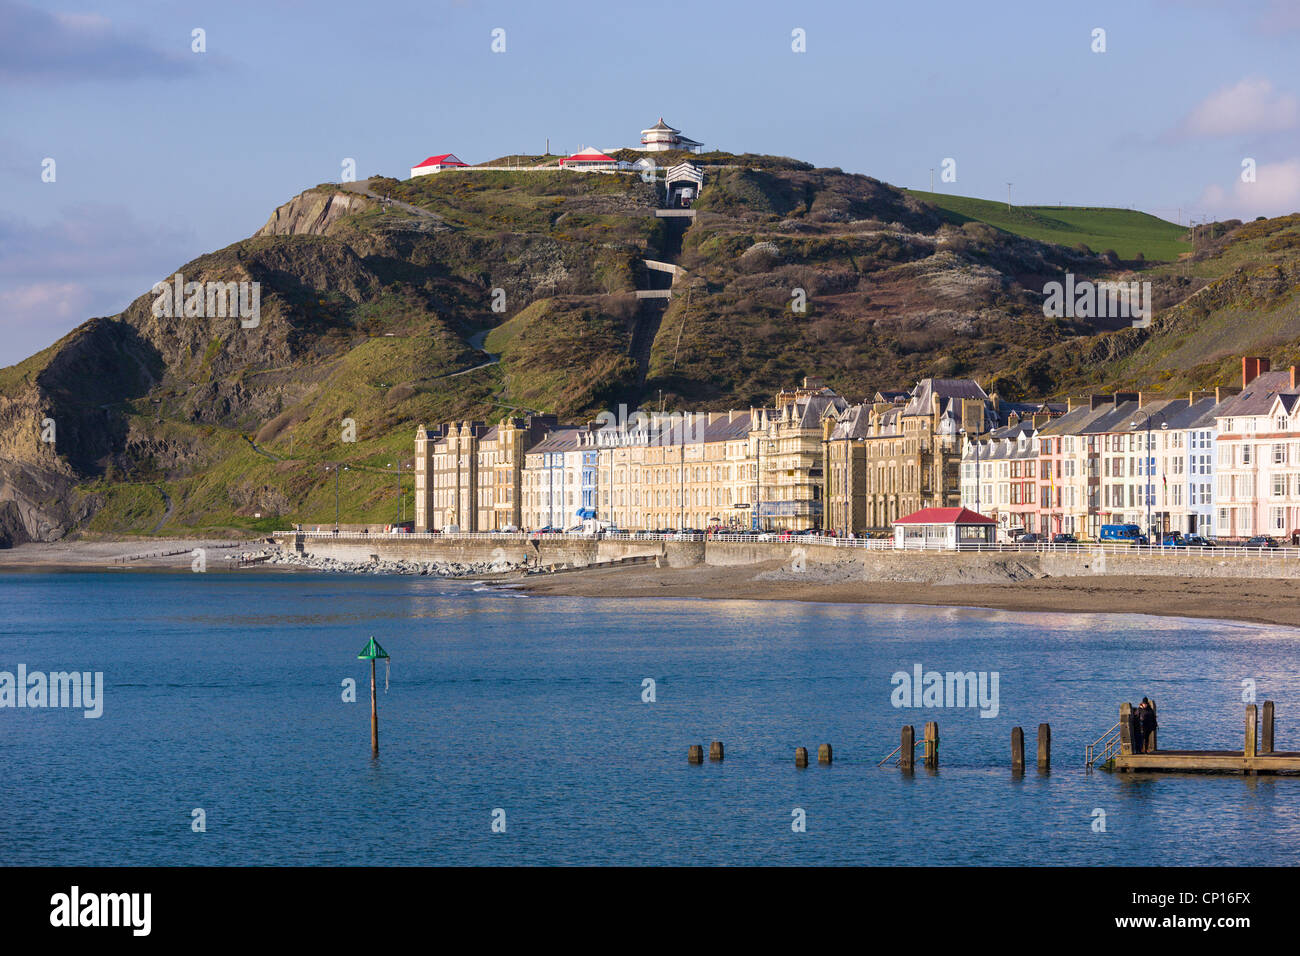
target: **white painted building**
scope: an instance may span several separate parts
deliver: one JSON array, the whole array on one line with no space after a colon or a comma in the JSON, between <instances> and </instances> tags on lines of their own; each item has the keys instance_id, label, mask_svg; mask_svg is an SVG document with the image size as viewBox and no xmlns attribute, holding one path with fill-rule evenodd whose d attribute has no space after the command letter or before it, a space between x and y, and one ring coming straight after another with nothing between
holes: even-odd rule
<instances>
[{"instance_id":1,"label":"white painted building","mask_svg":"<svg viewBox=\"0 0 1300 956\"><path fill-rule=\"evenodd\" d=\"M654 126L641 131L641 151L650 152L657 152L673 150L683 150L698 151L703 148L703 144L684 136L680 130L667 125L661 116Z\"/></svg>"},{"instance_id":2,"label":"white painted building","mask_svg":"<svg viewBox=\"0 0 1300 956\"><path fill-rule=\"evenodd\" d=\"M468 165L457 158L454 154L449 153L429 157L419 164L411 168L411 178L436 173L447 169L466 168Z\"/></svg>"}]
</instances>

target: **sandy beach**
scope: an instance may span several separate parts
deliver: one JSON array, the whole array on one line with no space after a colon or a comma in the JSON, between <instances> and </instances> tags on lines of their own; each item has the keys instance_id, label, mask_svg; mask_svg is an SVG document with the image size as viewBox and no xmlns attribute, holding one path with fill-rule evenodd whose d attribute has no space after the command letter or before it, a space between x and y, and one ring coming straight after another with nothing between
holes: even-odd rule
<instances>
[{"instance_id":1,"label":"sandy beach","mask_svg":"<svg viewBox=\"0 0 1300 956\"><path fill-rule=\"evenodd\" d=\"M7 549L0 549L0 571L37 570L165 569L170 570L191 570L194 549L203 549L209 565L226 566L226 557L235 555L244 549L254 549L262 546L263 538L234 541L227 539L176 538L166 539L133 538L125 540L69 540L46 543L26 543Z\"/></svg>"},{"instance_id":2,"label":"sandy beach","mask_svg":"<svg viewBox=\"0 0 1300 956\"><path fill-rule=\"evenodd\" d=\"M480 576L538 597L565 596L604 598L676 598L981 607L1016 611L1136 613L1227 620L1300 627L1300 583L1293 579L1155 575L1088 575L941 583L932 581L872 580L856 568L810 565L806 573L794 573L786 562L775 560L763 563L725 567L702 565L685 568L657 568L650 564L569 570L548 574L485 574ZM204 548L209 570L233 569L233 559L242 551L260 551L265 540L193 539L81 540L22 545L0 551L0 571L107 570L191 570L194 548ZM313 572L274 565L255 565L244 568L245 573Z\"/></svg>"},{"instance_id":3,"label":"sandy beach","mask_svg":"<svg viewBox=\"0 0 1300 956\"><path fill-rule=\"evenodd\" d=\"M1300 586L1295 580L1194 577L1159 575L1099 575L1029 579L1015 582L948 585L916 582L824 580L811 573L803 579L783 568L781 561L730 567L655 568L647 564L621 568L591 569L528 577L519 587L536 596L573 596L619 598L693 598L980 607L1019 611L1135 613L1227 620L1300 627Z\"/></svg>"}]
</instances>

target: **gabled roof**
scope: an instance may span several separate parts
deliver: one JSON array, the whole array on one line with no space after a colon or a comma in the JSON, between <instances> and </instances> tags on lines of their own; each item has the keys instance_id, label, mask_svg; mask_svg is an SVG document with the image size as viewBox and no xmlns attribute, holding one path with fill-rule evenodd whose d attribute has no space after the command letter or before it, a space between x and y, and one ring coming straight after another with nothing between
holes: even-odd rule
<instances>
[{"instance_id":1,"label":"gabled roof","mask_svg":"<svg viewBox=\"0 0 1300 956\"><path fill-rule=\"evenodd\" d=\"M587 147L579 152L563 159L559 161L561 165L570 163L591 162L613 163L617 161L594 147Z\"/></svg>"},{"instance_id":2,"label":"gabled roof","mask_svg":"<svg viewBox=\"0 0 1300 956\"><path fill-rule=\"evenodd\" d=\"M830 434L829 441L841 440L860 439L868 437L870 433L870 406L859 404L843 410L840 414L836 425Z\"/></svg>"},{"instance_id":3,"label":"gabled roof","mask_svg":"<svg viewBox=\"0 0 1300 956\"><path fill-rule=\"evenodd\" d=\"M987 400L988 396L974 380L966 379L949 380L945 379L926 378L919 381L904 412L905 415L929 415L944 409L947 404L946 400L961 399Z\"/></svg>"},{"instance_id":4,"label":"gabled roof","mask_svg":"<svg viewBox=\"0 0 1300 956\"><path fill-rule=\"evenodd\" d=\"M944 508L925 508L897 519L894 525L908 525L923 524L936 525L940 524L963 525L992 525L997 523L991 518L962 507L946 507Z\"/></svg>"},{"instance_id":5,"label":"gabled roof","mask_svg":"<svg viewBox=\"0 0 1300 956\"><path fill-rule=\"evenodd\" d=\"M1040 435L1047 437L1059 435L1074 435L1081 434L1084 427L1112 406L1105 406L1095 410L1085 405L1081 405L1070 410L1063 415L1044 424L1040 429Z\"/></svg>"},{"instance_id":6,"label":"gabled roof","mask_svg":"<svg viewBox=\"0 0 1300 956\"><path fill-rule=\"evenodd\" d=\"M541 441L529 448L526 454L530 455L566 451L578 448L580 444L579 436L582 429L574 427L570 428L560 428L551 432Z\"/></svg>"},{"instance_id":7,"label":"gabled roof","mask_svg":"<svg viewBox=\"0 0 1300 956\"><path fill-rule=\"evenodd\" d=\"M1273 396L1280 392L1291 392L1290 374L1289 370L1259 373L1239 394L1226 399L1216 410L1216 417L1230 417L1264 415L1268 413L1272 406Z\"/></svg>"},{"instance_id":8,"label":"gabled roof","mask_svg":"<svg viewBox=\"0 0 1300 956\"><path fill-rule=\"evenodd\" d=\"M454 154L449 153L429 157L412 168L420 168L428 166L441 165L459 166L464 167L468 165L457 158Z\"/></svg>"},{"instance_id":9,"label":"gabled roof","mask_svg":"<svg viewBox=\"0 0 1300 956\"><path fill-rule=\"evenodd\" d=\"M1298 403L1300 403L1300 394L1294 393L1285 393L1276 395L1276 403L1281 405L1282 410L1288 415L1293 414Z\"/></svg>"}]
</instances>

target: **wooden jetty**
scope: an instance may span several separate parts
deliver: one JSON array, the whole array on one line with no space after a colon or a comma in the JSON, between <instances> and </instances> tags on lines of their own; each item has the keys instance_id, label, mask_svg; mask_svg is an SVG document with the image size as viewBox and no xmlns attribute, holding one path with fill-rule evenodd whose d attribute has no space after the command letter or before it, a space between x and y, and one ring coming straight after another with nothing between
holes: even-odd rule
<instances>
[{"instance_id":1,"label":"wooden jetty","mask_svg":"<svg viewBox=\"0 0 1300 956\"><path fill-rule=\"evenodd\" d=\"M1120 721L1088 749L1086 761L1089 770L1093 765L1119 772L1181 773L1186 772L1261 774L1300 773L1300 752L1274 751L1274 704L1268 700L1263 707L1263 732L1261 736L1258 709L1255 704L1246 705L1244 743L1239 750L1161 750L1153 745L1147 752L1138 752L1134 742L1140 739L1136 725L1135 708L1129 703L1120 704Z\"/></svg>"}]
</instances>

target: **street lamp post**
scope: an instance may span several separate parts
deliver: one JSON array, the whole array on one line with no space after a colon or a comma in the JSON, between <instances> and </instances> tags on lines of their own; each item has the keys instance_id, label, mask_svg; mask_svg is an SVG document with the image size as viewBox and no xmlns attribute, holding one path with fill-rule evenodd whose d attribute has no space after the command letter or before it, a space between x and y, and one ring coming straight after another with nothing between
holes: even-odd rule
<instances>
[{"instance_id":1,"label":"street lamp post","mask_svg":"<svg viewBox=\"0 0 1300 956\"><path fill-rule=\"evenodd\" d=\"M399 500L399 524L404 522L404 501L402 494L400 476L404 463L398 462L396 468L395 474L396 482L397 496ZM394 463L388 463L387 467L391 469L394 468Z\"/></svg>"},{"instance_id":2,"label":"street lamp post","mask_svg":"<svg viewBox=\"0 0 1300 956\"><path fill-rule=\"evenodd\" d=\"M339 534L339 472L342 470L348 470L348 466L345 465L341 466L336 463L332 465L326 465L326 471L333 470L335 477L335 512L334 533Z\"/></svg>"}]
</instances>

